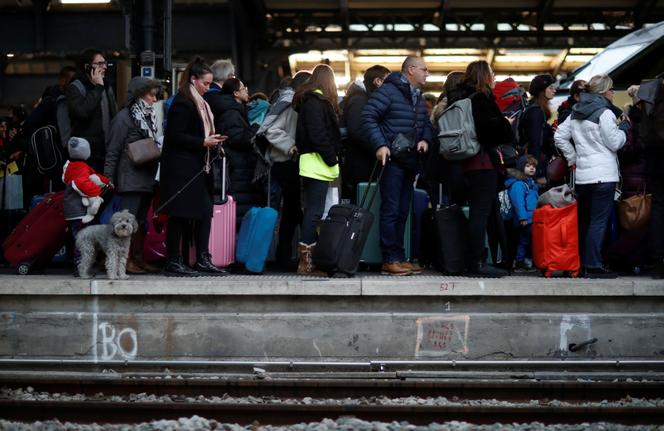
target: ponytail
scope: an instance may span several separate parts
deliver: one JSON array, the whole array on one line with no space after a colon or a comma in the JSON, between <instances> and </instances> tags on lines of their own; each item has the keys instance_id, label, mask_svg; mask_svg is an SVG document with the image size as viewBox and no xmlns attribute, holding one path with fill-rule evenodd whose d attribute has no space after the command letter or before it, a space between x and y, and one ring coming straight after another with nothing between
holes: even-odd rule
<instances>
[{"instance_id":1,"label":"ponytail","mask_svg":"<svg viewBox=\"0 0 664 431\"><path fill-rule=\"evenodd\" d=\"M206 74L212 74L211 68L207 65L202 57L196 55L186 67L180 78L178 89L185 97L194 102L195 100L192 95L190 81L192 77L199 78Z\"/></svg>"}]
</instances>

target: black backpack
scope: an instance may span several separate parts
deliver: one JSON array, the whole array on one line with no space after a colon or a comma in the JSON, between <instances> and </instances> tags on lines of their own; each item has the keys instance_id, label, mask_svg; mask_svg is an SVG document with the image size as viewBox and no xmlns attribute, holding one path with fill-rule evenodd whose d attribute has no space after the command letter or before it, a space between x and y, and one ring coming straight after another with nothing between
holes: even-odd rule
<instances>
[{"instance_id":1,"label":"black backpack","mask_svg":"<svg viewBox=\"0 0 664 431\"><path fill-rule=\"evenodd\" d=\"M55 127L51 125L47 125L39 128L30 136L30 152L34 157L38 171L43 175L49 176L58 176L62 175L62 168L64 164L63 148L57 131Z\"/></svg>"},{"instance_id":2,"label":"black backpack","mask_svg":"<svg viewBox=\"0 0 664 431\"><path fill-rule=\"evenodd\" d=\"M644 81L640 85L637 96L642 102L642 112L641 121L639 125L639 138L644 149L650 151L655 151L659 153L664 153L664 79L659 78L654 80Z\"/></svg>"}]
</instances>

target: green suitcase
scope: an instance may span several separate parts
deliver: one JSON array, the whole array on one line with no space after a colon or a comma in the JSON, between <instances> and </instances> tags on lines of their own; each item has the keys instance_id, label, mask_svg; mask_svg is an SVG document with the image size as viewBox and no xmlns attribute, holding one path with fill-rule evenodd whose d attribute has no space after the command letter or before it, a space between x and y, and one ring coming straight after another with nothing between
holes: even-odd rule
<instances>
[{"instance_id":1,"label":"green suitcase","mask_svg":"<svg viewBox=\"0 0 664 431\"><path fill-rule=\"evenodd\" d=\"M381 199L380 192L378 191L372 205L369 209L376 219L372 225L365 246L361 255L360 262L369 265L382 265L382 255L380 245L379 227L380 225L380 211ZM405 225L404 241L405 255L408 261L411 257L411 229L412 209ZM357 187L357 202L359 202L364 194L368 183L359 183ZM376 184L372 184L371 187L376 187Z\"/></svg>"}]
</instances>

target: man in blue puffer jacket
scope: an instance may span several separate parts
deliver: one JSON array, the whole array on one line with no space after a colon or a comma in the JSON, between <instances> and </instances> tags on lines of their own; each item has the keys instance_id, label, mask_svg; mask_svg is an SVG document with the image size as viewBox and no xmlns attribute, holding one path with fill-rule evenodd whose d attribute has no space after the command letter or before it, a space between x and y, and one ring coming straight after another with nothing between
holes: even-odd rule
<instances>
[{"instance_id":1,"label":"man in blue puffer jacket","mask_svg":"<svg viewBox=\"0 0 664 431\"><path fill-rule=\"evenodd\" d=\"M373 92L362 112L362 119L371 143L376 150L376 157L386 166L380 184L381 199L380 218L380 240L383 262L382 273L389 275L409 275L422 272L421 268L406 261L403 242L406 221L410 210L413 193L413 184L418 166L417 162L418 154L425 153L432 140L432 129L427 114L426 105L421 93L429 71L420 57L410 56L405 59L400 73L391 73L385 80L383 85ZM391 154L392 144L397 139L410 141L410 150L399 155Z\"/></svg>"}]
</instances>

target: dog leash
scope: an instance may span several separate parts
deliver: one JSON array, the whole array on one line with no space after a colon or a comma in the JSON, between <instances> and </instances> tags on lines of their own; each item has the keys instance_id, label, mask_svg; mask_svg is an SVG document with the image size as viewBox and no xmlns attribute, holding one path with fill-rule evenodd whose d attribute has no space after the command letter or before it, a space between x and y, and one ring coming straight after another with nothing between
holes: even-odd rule
<instances>
[{"instance_id":1,"label":"dog leash","mask_svg":"<svg viewBox=\"0 0 664 431\"><path fill-rule=\"evenodd\" d=\"M176 198L192 183L203 173L209 172L209 166L215 161L222 157L223 151L221 148L219 148L216 155L210 160L206 160L204 167L198 172L173 195L166 201L159 206L154 212L155 215L162 211L164 208Z\"/></svg>"}]
</instances>

